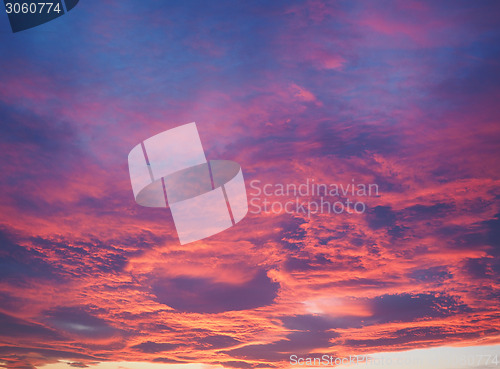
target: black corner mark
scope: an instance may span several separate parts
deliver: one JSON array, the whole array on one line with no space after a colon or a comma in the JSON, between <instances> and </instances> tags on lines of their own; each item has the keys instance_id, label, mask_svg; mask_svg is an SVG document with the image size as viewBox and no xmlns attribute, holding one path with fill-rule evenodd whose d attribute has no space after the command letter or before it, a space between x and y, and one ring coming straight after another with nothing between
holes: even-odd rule
<instances>
[{"instance_id":1,"label":"black corner mark","mask_svg":"<svg viewBox=\"0 0 500 369\"><path fill-rule=\"evenodd\" d=\"M78 4L79 0L64 0L65 2L67 11L69 11L71 10Z\"/></svg>"},{"instance_id":2,"label":"black corner mark","mask_svg":"<svg viewBox=\"0 0 500 369\"><path fill-rule=\"evenodd\" d=\"M41 25L61 16L65 14L65 8L68 12L78 4L79 0L4 0L5 10L8 16L13 33L18 32Z\"/></svg>"}]
</instances>

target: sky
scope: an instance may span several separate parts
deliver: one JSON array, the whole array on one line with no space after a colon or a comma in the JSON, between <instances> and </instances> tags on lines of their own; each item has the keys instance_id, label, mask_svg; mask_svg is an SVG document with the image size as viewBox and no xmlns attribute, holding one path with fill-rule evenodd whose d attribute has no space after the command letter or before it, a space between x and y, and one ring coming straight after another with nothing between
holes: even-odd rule
<instances>
[{"instance_id":1,"label":"sky","mask_svg":"<svg viewBox=\"0 0 500 369\"><path fill-rule=\"evenodd\" d=\"M0 63L0 368L12 369L51 368L128 368L213 369L290 368L290 356L404 355L412 352L429 359L437 351L446 357L500 352L500 4L496 1L210 1L129 1L82 0L70 13L35 28L13 34L8 30L6 16L0 18ZM141 207L134 201L126 158L134 146L157 133L195 121L208 159L232 160L241 165L250 204L275 203L274 211L257 211L253 205L245 218L230 229L197 242L181 245L169 209ZM279 206L289 201L319 203L320 196L258 191L276 189L278 184L299 186L313 181L324 185L376 184L379 192L370 196L343 194L323 198L328 201L360 201L366 206L361 213L286 211ZM458 368L459 363L430 361L428 368ZM481 363L473 367L497 367Z\"/></svg>"}]
</instances>

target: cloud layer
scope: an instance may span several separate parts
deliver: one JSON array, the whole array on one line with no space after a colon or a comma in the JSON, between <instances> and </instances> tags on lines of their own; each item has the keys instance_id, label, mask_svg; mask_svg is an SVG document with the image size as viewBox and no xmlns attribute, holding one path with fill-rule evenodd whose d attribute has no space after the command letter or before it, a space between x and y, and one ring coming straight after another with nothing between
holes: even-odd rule
<instances>
[{"instance_id":1,"label":"cloud layer","mask_svg":"<svg viewBox=\"0 0 500 369\"><path fill-rule=\"evenodd\" d=\"M69 15L17 35L1 34L0 145L2 151L0 193L0 367L29 368L64 360L79 368L105 361L212 364L233 368L284 367L290 354L317 352L346 355L450 345L500 344L498 300L500 296L500 124L499 102L500 6L495 2L385 1L367 4L346 1L326 2L313 0L277 2L198 1L158 3L123 1L81 3ZM208 159L231 159L241 164L251 199L250 183L299 185L310 179L326 184L377 183L380 195L355 199L367 202L364 214L251 213L235 227L207 239L180 246L169 210L139 207L134 201L128 177L127 154L137 143L161 131L196 120ZM272 202L286 202L295 198L273 194L265 197ZM303 201L320 201L312 194Z\"/></svg>"}]
</instances>

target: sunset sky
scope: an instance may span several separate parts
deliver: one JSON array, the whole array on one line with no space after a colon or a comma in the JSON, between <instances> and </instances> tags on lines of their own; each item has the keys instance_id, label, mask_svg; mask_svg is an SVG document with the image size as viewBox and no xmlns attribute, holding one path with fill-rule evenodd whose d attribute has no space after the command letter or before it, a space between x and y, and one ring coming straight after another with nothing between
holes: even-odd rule
<instances>
[{"instance_id":1,"label":"sunset sky","mask_svg":"<svg viewBox=\"0 0 500 369\"><path fill-rule=\"evenodd\" d=\"M500 353L500 1L439 1L180 1L82 0L70 13L40 26L14 34L8 28L5 14L0 19L0 100L0 366L11 369L52 368L138 369L290 368L290 356L398 355L407 351L424 358L436 352L456 358L453 352ZM258 196L250 184L301 184L311 181L326 184L377 184L378 196L350 197L367 205L364 214L252 212L230 229L197 242L181 245L169 209L141 207L134 201L126 157L134 146L157 133L195 121L208 159L232 160L241 165L250 202ZM259 195L272 202L296 201L294 196ZM427 368L456 368L452 364L432 362ZM319 201L319 196L302 196L301 201ZM344 195L329 200L345 201Z\"/></svg>"}]
</instances>

